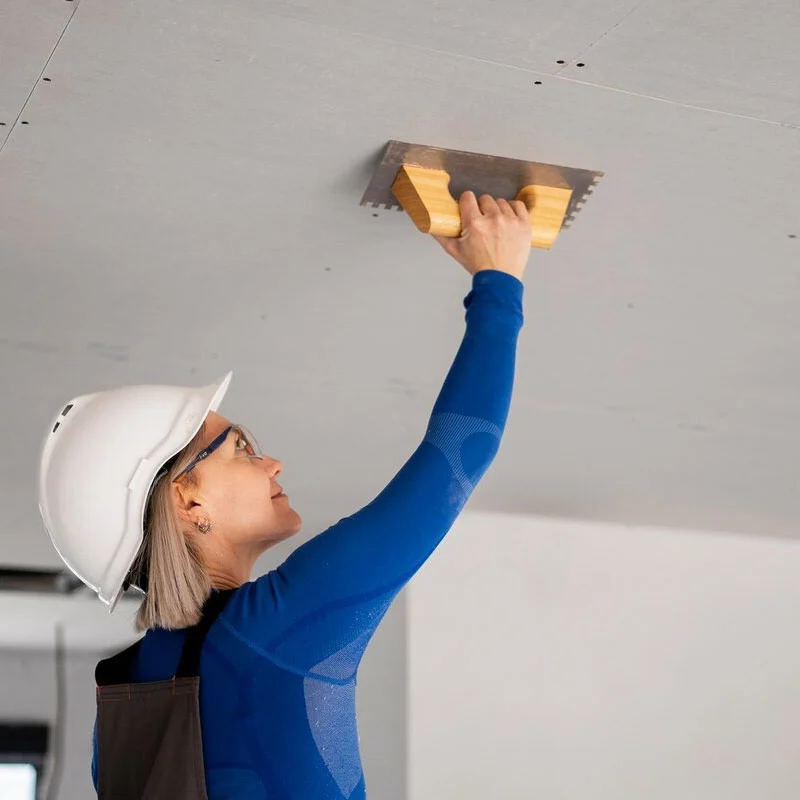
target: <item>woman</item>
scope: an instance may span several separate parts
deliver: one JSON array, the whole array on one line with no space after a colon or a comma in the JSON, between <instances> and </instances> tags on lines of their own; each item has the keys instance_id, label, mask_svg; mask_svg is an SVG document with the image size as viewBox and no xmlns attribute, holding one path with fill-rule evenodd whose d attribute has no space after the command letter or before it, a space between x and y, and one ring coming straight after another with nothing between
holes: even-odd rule
<instances>
[{"instance_id":1,"label":"woman","mask_svg":"<svg viewBox=\"0 0 800 800\"><path fill-rule=\"evenodd\" d=\"M428 558L454 522L498 450L511 401L517 336L523 324L521 281L530 251L530 219L524 204L464 192L459 201L463 229L459 239L433 238L473 276L473 288L464 302L467 326L464 338L435 406L423 441L391 482L371 503L296 549L280 567L251 582L252 567L265 550L299 531L302 521L278 483L282 462L262 454L251 433L216 413L232 378L204 388L137 386L75 398L53 421L42 451L39 510L61 559L113 610L123 590L133 584L145 593L136 624L146 635L130 648L96 666L98 708L91 776L101 798L321 799L366 797L356 726L356 675L364 650L396 595Z\"/></svg>"}]
</instances>

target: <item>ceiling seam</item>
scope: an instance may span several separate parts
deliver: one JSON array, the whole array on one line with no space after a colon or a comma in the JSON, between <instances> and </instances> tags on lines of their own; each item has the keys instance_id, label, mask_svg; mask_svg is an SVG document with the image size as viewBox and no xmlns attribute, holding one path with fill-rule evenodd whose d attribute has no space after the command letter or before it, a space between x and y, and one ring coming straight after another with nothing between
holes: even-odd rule
<instances>
[{"instance_id":1,"label":"ceiling seam","mask_svg":"<svg viewBox=\"0 0 800 800\"><path fill-rule=\"evenodd\" d=\"M41 70L34 83L18 114L9 129L8 134L0 144L0 155L10 138L13 131L16 127L44 73L47 69L51 60L65 33L76 13L81 2L76 2L75 6L44 65Z\"/></svg>"},{"instance_id":2,"label":"ceiling seam","mask_svg":"<svg viewBox=\"0 0 800 800\"><path fill-rule=\"evenodd\" d=\"M468 60L499 67L521 71L539 77L553 78L592 87L605 89L690 109L705 111L792 129L800 129L800 125L734 113L703 106L698 106L683 102L617 88L612 86L566 77L559 73L570 65L566 65L555 72L544 72L482 58L472 55L429 47L360 31L354 31L314 20L305 19L269 11L268 15L276 16L282 19L288 19L298 23L338 32L351 36L355 36L436 54ZM585 52L607 35L650 0L642 0L629 13L597 39L593 44L580 52Z\"/></svg>"},{"instance_id":3,"label":"ceiling seam","mask_svg":"<svg viewBox=\"0 0 800 800\"><path fill-rule=\"evenodd\" d=\"M601 84L558 75L557 79L592 87L604 89L637 97L665 103L689 109L724 115L746 120L758 122L796 130L800 129L800 124L795 124L741 114L705 106L701 106L679 101L619 88L605 84Z\"/></svg>"},{"instance_id":4,"label":"ceiling seam","mask_svg":"<svg viewBox=\"0 0 800 800\"><path fill-rule=\"evenodd\" d=\"M583 54L587 52L623 23L634 13L644 5L647 4L648 0L643 0L637 4L617 22L602 34L594 41L576 55L573 60L578 60L583 58ZM555 73L559 77L560 73L570 65L568 63Z\"/></svg>"}]
</instances>

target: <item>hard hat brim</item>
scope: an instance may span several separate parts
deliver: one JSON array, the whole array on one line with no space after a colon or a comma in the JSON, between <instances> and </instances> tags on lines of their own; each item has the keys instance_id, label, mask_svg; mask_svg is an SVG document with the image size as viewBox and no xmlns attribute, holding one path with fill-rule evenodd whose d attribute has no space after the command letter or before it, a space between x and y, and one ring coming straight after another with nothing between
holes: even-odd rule
<instances>
[{"instance_id":1,"label":"hard hat brim","mask_svg":"<svg viewBox=\"0 0 800 800\"><path fill-rule=\"evenodd\" d=\"M233 374L231 370L221 381L196 389L187 403L181 419L157 453L152 454L151 458L143 459L130 484L129 516L126 533L111 565L98 590L98 597L109 609L112 614L124 592L124 582L143 542L144 534L143 527L145 510L152 485L163 464L182 450L196 435L210 412L217 412L229 388Z\"/></svg>"}]
</instances>

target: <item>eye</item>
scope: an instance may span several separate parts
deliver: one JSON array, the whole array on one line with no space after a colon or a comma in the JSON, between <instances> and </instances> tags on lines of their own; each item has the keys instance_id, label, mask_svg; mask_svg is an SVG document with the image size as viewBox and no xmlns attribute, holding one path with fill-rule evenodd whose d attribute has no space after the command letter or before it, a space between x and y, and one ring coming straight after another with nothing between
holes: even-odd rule
<instances>
[{"instance_id":1,"label":"eye","mask_svg":"<svg viewBox=\"0 0 800 800\"><path fill-rule=\"evenodd\" d=\"M237 432L235 447L235 451L237 455L246 455L250 457L257 457L254 449L251 445L249 441L242 432Z\"/></svg>"}]
</instances>

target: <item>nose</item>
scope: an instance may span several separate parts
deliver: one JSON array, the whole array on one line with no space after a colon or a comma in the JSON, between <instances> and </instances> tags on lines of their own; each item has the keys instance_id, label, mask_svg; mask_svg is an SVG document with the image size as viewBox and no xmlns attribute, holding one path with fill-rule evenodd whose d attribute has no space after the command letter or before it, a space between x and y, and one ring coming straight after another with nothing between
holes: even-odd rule
<instances>
[{"instance_id":1,"label":"nose","mask_svg":"<svg viewBox=\"0 0 800 800\"><path fill-rule=\"evenodd\" d=\"M272 488L272 493L274 494L283 491L283 487L278 486L275 482L276 478L282 471L283 466L280 461L264 457L262 462L266 465L266 469Z\"/></svg>"},{"instance_id":2,"label":"nose","mask_svg":"<svg viewBox=\"0 0 800 800\"><path fill-rule=\"evenodd\" d=\"M272 480L282 473L283 467L282 463L279 460L273 459L267 456L262 456L262 464Z\"/></svg>"}]
</instances>

